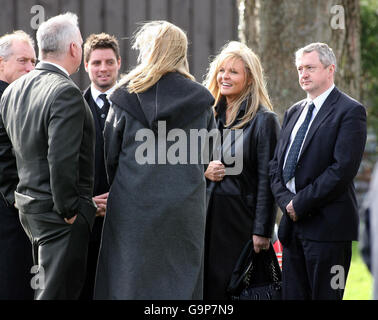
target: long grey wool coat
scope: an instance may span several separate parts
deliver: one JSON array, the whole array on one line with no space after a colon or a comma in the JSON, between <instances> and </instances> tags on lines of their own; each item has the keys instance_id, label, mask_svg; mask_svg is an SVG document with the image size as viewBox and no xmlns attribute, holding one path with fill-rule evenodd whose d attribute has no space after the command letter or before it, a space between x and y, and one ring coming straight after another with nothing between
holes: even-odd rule
<instances>
[{"instance_id":1,"label":"long grey wool coat","mask_svg":"<svg viewBox=\"0 0 378 320\"><path fill-rule=\"evenodd\" d=\"M212 109L214 99L208 90L201 85L188 79L179 73L175 72L164 75L151 89L139 94L130 94L124 86L117 89L110 98L112 102L104 131L106 163L110 189L102 236L95 286L95 299L202 299L203 263L206 205L206 185L204 175L204 165L200 163L201 151L197 154L194 146L198 143L190 139L190 135L201 129L210 130L215 127Z\"/></svg>"}]
</instances>

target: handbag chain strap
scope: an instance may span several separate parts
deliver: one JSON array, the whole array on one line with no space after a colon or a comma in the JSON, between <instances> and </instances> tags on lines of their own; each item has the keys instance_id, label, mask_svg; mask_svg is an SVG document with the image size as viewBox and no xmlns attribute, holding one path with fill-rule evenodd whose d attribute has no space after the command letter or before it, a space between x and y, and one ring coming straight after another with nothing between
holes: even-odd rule
<instances>
[{"instance_id":1,"label":"handbag chain strap","mask_svg":"<svg viewBox=\"0 0 378 320\"><path fill-rule=\"evenodd\" d=\"M248 266L248 270L247 270L245 278L244 277L243 281L247 287L250 285L250 281L252 276L253 266L252 260Z\"/></svg>"},{"instance_id":2,"label":"handbag chain strap","mask_svg":"<svg viewBox=\"0 0 378 320\"><path fill-rule=\"evenodd\" d=\"M276 268L272 260L270 263L270 265L272 273L273 282L276 283L280 282L279 281L279 280Z\"/></svg>"},{"instance_id":3,"label":"handbag chain strap","mask_svg":"<svg viewBox=\"0 0 378 320\"><path fill-rule=\"evenodd\" d=\"M249 286L252 276L252 272L254 268L253 264L254 263L250 262L245 277L243 281L247 287L248 286ZM273 261L270 261L270 266L272 277L272 279L275 284L279 283L279 279L277 271Z\"/></svg>"}]
</instances>

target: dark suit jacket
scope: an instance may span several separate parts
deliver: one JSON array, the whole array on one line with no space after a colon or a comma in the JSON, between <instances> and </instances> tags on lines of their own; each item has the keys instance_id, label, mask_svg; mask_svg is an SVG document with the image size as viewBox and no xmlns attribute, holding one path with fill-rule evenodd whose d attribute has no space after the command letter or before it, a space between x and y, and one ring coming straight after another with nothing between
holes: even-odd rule
<instances>
[{"instance_id":1,"label":"dark suit jacket","mask_svg":"<svg viewBox=\"0 0 378 320\"><path fill-rule=\"evenodd\" d=\"M16 188L18 181L18 177L16 164L16 160L12 151L12 145L6 132L2 119L0 114L0 185L1 201L4 201L4 205L11 207L13 207L14 201L14 191ZM3 81L0 81L0 99L9 84Z\"/></svg>"},{"instance_id":2,"label":"dark suit jacket","mask_svg":"<svg viewBox=\"0 0 378 320\"><path fill-rule=\"evenodd\" d=\"M291 193L284 184L282 176L282 169L286 150L289 144L291 132L305 105L305 100L299 102L292 106L285 114L281 132L274 156L270 163L271 187L276 200L279 206L284 213L279 228L279 238L283 244L288 243L292 234L293 225L296 224L296 231L302 238L321 241L339 241L358 240L358 221L357 204L353 180L358 170L362 157L366 140L366 110L360 103L341 92L335 87L325 101L310 127L300 155L299 156L295 176L296 194ZM287 204L292 200L299 221L293 223L285 211Z\"/></svg>"},{"instance_id":3,"label":"dark suit jacket","mask_svg":"<svg viewBox=\"0 0 378 320\"><path fill-rule=\"evenodd\" d=\"M98 107L92 97L91 90L89 86L84 93L84 97L88 104L91 110L94 121L96 134L95 153L95 160L94 183L94 189L93 194L94 196L105 193L109 191L109 185L107 179L105 165L104 146L104 142L103 131L102 131L96 109Z\"/></svg>"},{"instance_id":4,"label":"dark suit jacket","mask_svg":"<svg viewBox=\"0 0 378 320\"><path fill-rule=\"evenodd\" d=\"M30 213L48 212L54 210L66 218L72 217L80 211L92 224L96 209L92 201L94 161L94 125L90 111L79 89L67 75L51 64L40 63L33 71L15 81L5 90L1 102L1 113L3 118L4 126L13 146L17 162L19 181L15 195L16 204L21 212Z\"/></svg>"},{"instance_id":5,"label":"dark suit jacket","mask_svg":"<svg viewBox=\"0 0 378 320\"><path fill-rule=\"evenodd\" d=\"M109 186L105 167L104 144L104 140L103 131L100 124L96 109L98 107L92 96L90 86L84 91L84 97L88 104L91 110L94 121L96 134L95 153L95 162L94 181L94 185L93 196L99 195L108 192L110 187ZM99 243L101 239L101 234L104 217L96 217L95 222L91 235L90 241ZM98 251L96 254L95 265L97 262Z\"/></svg>"},{"instance_id":6,"label":"dark suit jacket","mask_svg":"<svg viewBox=\"0 0 378 320\"><path fill-rule=\"evenodd\" d=\"M12 152L12 145L4 128L1 115L0 116L0 218L0 246L1 250L0 261L0 300L29 300L33 299L34 292L30 285L30 270L33 264L31 243L22 227L18 216L18 212L14 205L14 192L18 182L18 178L16 160ZM0 80L0 98L9 84Z\"/></svg>"}]
</instances>

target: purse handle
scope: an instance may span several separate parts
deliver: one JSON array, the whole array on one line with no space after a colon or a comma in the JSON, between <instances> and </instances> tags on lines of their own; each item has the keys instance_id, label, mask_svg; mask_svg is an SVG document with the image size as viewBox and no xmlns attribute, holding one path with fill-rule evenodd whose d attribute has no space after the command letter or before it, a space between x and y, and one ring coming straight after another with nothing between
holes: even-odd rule
<instances>
[{"instance_id":1,"label":"purse handle","mask_svg":"<svg viewBox=\"0 0 378 320\"><path fill-rule=\"evenodd\" d=\"M252 239L250 239L245 245L239 257L232 273L227 292L231 294L237 294L241 287L248 286L251 280L257 253L255 253ZM268 270L272 277L272 281L277 284L281 281L281 270L275 253L272 245L270 242L269 249L264 251L260 251L259 255L261 255L264 260L269 262L267 264L263 264L271 270Z\"/></svg>"},{"instance_id":2,"label":"purse handle","mask_svg":"<svg viewBox=\"0 0 378 320\"><path fill-rule=\"evenodd\" d=\"M281 272L276 255L273 248L272 244L270 243L268 250L264 251L260 251L260 253L252 252L252 258L246 269L244 274L243 281L246 286L249 286L252 276L254 268L254 258L259 254L263 255L264 262L268 261L268 265L264 263L264 266L269 269L267 273L271 275L271 279L273 283L277 284L281 281L282 275L281 277Z\"/></svg>"}]
</instances>

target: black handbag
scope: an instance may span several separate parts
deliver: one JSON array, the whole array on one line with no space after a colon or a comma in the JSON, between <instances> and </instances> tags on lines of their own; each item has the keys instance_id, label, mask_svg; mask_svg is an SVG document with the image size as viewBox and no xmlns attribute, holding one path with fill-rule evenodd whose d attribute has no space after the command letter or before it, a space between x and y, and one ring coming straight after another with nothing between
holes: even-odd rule
<instances>
[{"instance_id":1,"label":"black handbag","mask_svg":"<svg viewBox=\"0 0 378 320\"><path fill-rule=\"evenodd\" d=\"M253 241L249 240L243 249L233 271L227 291L232 301L233 300L282 300L281 287L281 282L282 276L278 261L272 245L270 245L268 250L261 250L257 255L253 248Z\"/></svg>"}]
</instances>

